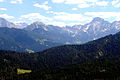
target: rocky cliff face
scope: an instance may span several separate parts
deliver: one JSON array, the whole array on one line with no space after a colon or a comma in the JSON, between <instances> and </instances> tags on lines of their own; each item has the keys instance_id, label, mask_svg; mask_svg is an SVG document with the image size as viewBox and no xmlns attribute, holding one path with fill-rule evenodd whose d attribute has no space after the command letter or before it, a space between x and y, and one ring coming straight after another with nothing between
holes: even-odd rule
<instances>
[{"instance_id":1,"label":"rocky cliff face","mask_svg":"<svg viewBox=\"0 0 120 80\"><path fill-rule=\"evenodd\" d=\"M22 26L16 25L13 23L8 21L3 18L0 18L0 27L4 27L13 28L20 28Z\"/></svg>"}]
</instances>

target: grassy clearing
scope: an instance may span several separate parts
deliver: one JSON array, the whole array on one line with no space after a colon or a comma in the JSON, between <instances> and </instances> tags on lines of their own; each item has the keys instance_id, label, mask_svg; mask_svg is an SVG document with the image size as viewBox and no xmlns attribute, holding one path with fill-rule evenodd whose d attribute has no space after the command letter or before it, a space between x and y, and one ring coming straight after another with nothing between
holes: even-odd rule
<instances>
[{"instance_id":1,"label":"grassy clearing","mask_svg":"<svg viewBox=\"0 0 120 80\"><path fill-rule=\"evenodd\" d=\"M21 69L17 69L17 74L20 75L18 74L23 74L33 72L31 70L27 70Z\"/></svg>"}]
</instances>

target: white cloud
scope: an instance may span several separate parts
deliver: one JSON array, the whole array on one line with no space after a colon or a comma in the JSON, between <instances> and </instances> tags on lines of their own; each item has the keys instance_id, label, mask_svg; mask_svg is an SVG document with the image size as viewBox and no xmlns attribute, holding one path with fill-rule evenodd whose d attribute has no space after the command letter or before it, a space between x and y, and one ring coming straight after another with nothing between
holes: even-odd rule
<instances>
[{"instance_id":1,"label":"white cloud","mask_svg":"<svg viewBox=\"0 0 120 80\"><path fill-rule=\"evenodd\" d=\"M48 3L48 1L45 1L43 4L47 5Z\"/></svg>"},{"instance_id":2,"label":"white cloud","mask_svg":"<svg viewBox=\"0 0 120 80\"><path fill-rule=\"evenodd\" d=\"M46 4L48 4L48 1L47 1L42 4L41 5L37 3L33 5L33 6L41 8L45 10L48 10L52 8Z\"/></svg>"},{"instance_id":3,"label":"white cloud","mask_svg":"<svg viewBox=\"0 0 120 80\"><path fill-rule=\"evenodd\" d=\"M72 23L68 24L68 26L72 26L79 25L85 25L82 23L77 22L79 23Z\"/></svg>"},{"instance_id":4,"label":"white cloud","mask_svg":"<svg viewBox=\"0 0 120 80\"><path fill-rule=\"evenodd\" d=\"M18 3L21 4L24 2L22 0L11 0L11 2L9 3L16 4Z\"/></svg>"},{"instance_id":5,"label":"white cloud","mask_svg":"<svg viewBox=\"0 0 120 80\"><path fill-rule=\"evenodd\" d=\"M120 7L120 3L119 3L116 5L113 6L119 8Z\"/></svg>"},{"instance_id":6,"label":"white cloud","mask_svg":"<svg viewBox=\"0 0 120 80\"><path fill-rule=\"evenodd\" d=\"M81 4L89 2L93 3L97 1L98 0L66 0L65 3L68 4Z\"/></svg>"},{"instance_id":7,"label":"white cloud","mask_svg":"<svg viewBox=\"0 0 120 80\"><path fill-rule=\"evenodd\" d=\"M82 1L91 2L95 2L99 0L84 0Z\"/></svg>"},{"instance_id":8,"label":"white cloud","mask_svg":"<svg viewBox=\"0 0 120 80\"><path fill-rule=\"evenodd\" d=\"M86 8L91 6L91 4L83 3L81 4L80 5L79 3L78 8Z\"/></svg>"},{"instance_id":9,"label":"white cloud","mask_svg":"<svg viewBox=\"0 0 120 80\"><path fill-rule=\"evenodd\" d=\"M31 14L21 15L20 19L27 19L32 21L33 20L39 19L44 22L45 21L52 21L52 19L44 16L39 13L29 13Z\"/></svg>"},{"instance_id":10,"label":"white cloud","mask_svg":"<svg viewBox=\"0 0 120 80\"><path fill-rule=\"evenodd\" d=\"M65 12L59 12L49 11L46 13L51 13L55 15L63 15L68 13Z\"/></svg>"},{"instance_id":11,"label":"white cloud","mask_svg":"<svg viewBox=\"0 0 120 80\"><path fill-rule=\"evenodd\" d=\"M72 8L72 10L79 10L76 8Z\"/></svg>"},{"instance_id":12,"label":"white cloud","mask_svg":"<svg viewBox=\"0 0 120 80\"><path fill-rule=\"evenodd\" d=\"M66 0L52 0L53 3L62 3Z\"/></svg>"},{"instance_id":13,"label":"white cloud","mask_svg":"<svg viewBox=\"0 0 120 80\"><path fill-rule=\"evenodd\" d=\"M17 24L20 23L26 23L26 21L14 21L13 23Z\"/></svg>"},{"instance_id":14,"label":"white cloud","mask_svg":"<svg viewBox=\"0 0 120 80\"><path fill-rule=\"evenodd\" d=\"M101 1L99 2L100 1L96 2L96 5L101 6L107 6L109 2L105 1Z\"/></svg>"},{"instance_id":15,"label":"white cloud","mask_svg":"<svg viewBox=\"0 0 120 80\"><path fill-rule=\"evenodd\" d=\"M65 27L67 25L63 22L51 21L53 22L49 22L46 24L51 25L62 27Z\"/></svg>"},{"instance_id":16,"label":"white cloud","mask_svg":"<svg viewBox=\"0 0 120 80\"><path fill-rule=\"evenodd\" d=\"M5 8L0 8L0 10L4 11L8 10Z\"/></svg>"},{"instance_id":17,"label":"white cloud","mask_svg":"<svg viewBox=\"0 0 120 80\"><path fill-rule=\"evenodd\" d=\"M115 18L113 19L118 20L120 17L120 12L85 12L86 17L87 16L96 17L100 17L105 19L106 17L106 19L111 18Z\"/></svg>"},{"instance_id":18,"label":"white cloud","mask_svg":"<svg viewBox=\"0 0 120 80\"><path fill-rule=\"evenodd\" d=\"M78 5L78 8L86 8L91 6L93 4L91 3L95 3L93 2L97 0L75 0L77 1L73 0L66 0L65 4L74 4ZM88 3L89 1L89 5Z\"/></svg>"},{"instance_id":19,"label":"white cloud","mask_svg":"<svg viewBox=\"0 0 120 80\"><path fill-rule=\"evenodd\" d=\"M120 6L120 0L113 0L112 3L113 6L119 8Z\"/></svg>"},{"instance_id":20,"label":"white cloud","mask_svg":"<svg viewBox=\"0 0 120 80\"><path fill-rule=\"evenodd\" d=\"M112 3L112 5L114 5L118 3L120 1L118 0L113 0Z\"/></svg>"},{"instance_id":21,"label":"white cloud","mask_svg":"<svg viewBox=\"0 0 120 80\"><path fill-rule=\"evenodd\" d=\"M70 26L78 25L82 25L84 24L77 22L79 23L68 23L68 24L64 22L54 21L46 23L48 25L52 25L61 27Z\"/></svg>"},{"instance_id":22,"label":"white cloud","mask_svg":"<svg viewBox=\"0 0 120 80\"><path fill-rule=\"evenodd\" d=\"M3 2L5 0L0 0L0 2Z\"/></svg>"},{"instance_id":23,"label":"white cloud","mask_svg":"<svg viewBox=\"0 0 120 80\"><path fill-rule=\"evenodd\" d=\"M7 19L13 19L15 17L11 16L10 16L6 14L0 14L0 17Z\"/></svg>"},{"instance_id":24,"label":"white cloud","mask_svg":"<svg viewBox=\"0 0 120 80\"><path fill-rule=\"evenodd\" d=\"M77 21L81 19L82 17L82 15L80 14L72 14L66 13L68 14L59 15L59 14L53 17L56 18L54 19L60 20L67 21L65 20L73 21Z\"/></svg>"},{"instance_id":25,"label":"white cloud","mask_svg":"<svg viewBox=\"0 0 120 80\"><path fill-rule=\"evenodd\" d=\"M81 14L74 14L63 12L57 12L51 11L48 13L50 13L54 14L53 19L64 21L90 21L92 19L90 17L86 17Z\"/></svg>"},{"instance_id":26,"label":"white cloud","mask_svg":"<svg viewBox=\"0 0 120 80\"><path fill-rule=\"evenodd\" d=\"M66 0L66 2L64 3L69 4L77 4L78 6L78 8L85 8L93 6L97 6L95 5L100 6L107 6L108 5L108 1L104 1L92 0L75 0L77 1L71 0Z\"/></svg>"},{"instance_id":27,"label":"white cloud","mask_svg":"<svg viewBox=\"0 0 120 80\"><path fill-rule=\"evenodd\" d=\"M94 17L98 17L107 18L116 16L120 16L120 12L85 12L85 15L93 16Z\"/></svg>"}]
</instances>

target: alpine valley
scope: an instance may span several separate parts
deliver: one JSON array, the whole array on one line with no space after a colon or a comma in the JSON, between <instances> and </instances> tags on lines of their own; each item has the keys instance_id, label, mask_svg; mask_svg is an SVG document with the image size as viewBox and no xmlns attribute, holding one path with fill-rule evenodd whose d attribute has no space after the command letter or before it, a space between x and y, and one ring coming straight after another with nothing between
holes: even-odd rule
<instances>
[{"instance_id":1,"label":"alpine valley","mask_svg":"<svg viewBox=\"0 0 120 80\"><path fill-rule=\"evenodd\" d=\"M30 54L26 52L22 53L24 52L7 51L3 50L0 51L0 79L3 80L120 80L120 56L120 32L113 35L109 35L105 37L80 45L66 45L58 47L54 47L40 52Z\"/></svg>"},{"instance_id":2,"label":"alpine valley","mask_svg":"<svg viewBox=\"0 0 120 80\"><path fill-rule=\"evenodd\" d=\"M4 19L5 18L0 18L0 50L11 50L19 52L23 52L26 51L32 53L32 52L36 52L44 50L53 47L68 44L82 44L92 40L96 40L97 39L105 36L110 34L114 34L118 32L119 32L120 28L120 21L115 21L111 23L101 18L97 17L91 21L91 22L84 25L80 25L68 26L62 27L51 25L47 25L41 22L33 22L33 23L29 25L25 23L19 23L15 24Z\"/></svg>"},{"instance_id":3,"label":"alpine valley","mask_svg":"<svg viewBox=\"0 0 120 80\"><path fill-rule=\"evenodd\" d=\"M0 80L120 80L120 0L0 0Z\"/></svg>"},{"instance_id":4,"label":"alpine valley","mask_svg":"<svg viewBox=\"0 0 120 80\"><path fill-rule=\"evenodd\" d=\"M97 17L90 22L90 23L83 25L78 25L62 27L51 25L47 25L41 22L33 22L33 23L29 25L25 23L19 23L15 24L8 21L2 18L0 18L0 68L0 80L120 80L120 50L120 22L116 21L112 23L108 22L101 18Z\"/></svg>"}]
</instances>

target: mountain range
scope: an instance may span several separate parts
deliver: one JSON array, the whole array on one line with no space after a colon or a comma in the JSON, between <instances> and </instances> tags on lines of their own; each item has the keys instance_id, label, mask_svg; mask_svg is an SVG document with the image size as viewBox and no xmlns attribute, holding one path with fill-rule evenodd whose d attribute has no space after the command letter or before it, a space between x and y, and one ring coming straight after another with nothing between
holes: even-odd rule
<instances>
[{"instance_id":1,"label":"mountain range","mask_svg":"<svg viewBox=\"0 0 120 80\"><path fill-rule=\"evenodd\" d=\"M82 44L92 40L96 40L97 39L105 36L110 34L114 34L118 32L119 32L120 28L120 21L115 21L111 23L101 18L97 17L96 16L91 22L84 25L79 25L69 26L61 27L52 25L48 25L41 22L34 22L29 25L25 23L17 23L17 25L4 19L5 18L0 18L0 46L3 46L1 47L0 48L2 50L6 50L23 51L28 51L32 52L41 51L51 47L53 47L68 44Z\"/></svg>"},{"instance_id":2,"label":"mountain range","mask_svg":"<svg viewBox=\"0 0 120 80\"><path fill-rule=\"evenodd\" d=\"M120 62L119 64L120 58L120 51L119 53L120 47L120 32L113 35L112 34L93 41L91 41L87 43L79 45L67 45L56 47L51 48L40 52L34 53L28 54L30 53L23 53L19 52L11 51L0 50L0 66L0 72L3 80L14 80L12 79L19 80L43 80L119 80L120 78L120 71L119 73L120 67ZM18 69L23 69L30 70L33 72L29 73L23 73L20 75L18 75Z\"/></svg>"}]
</instances>

